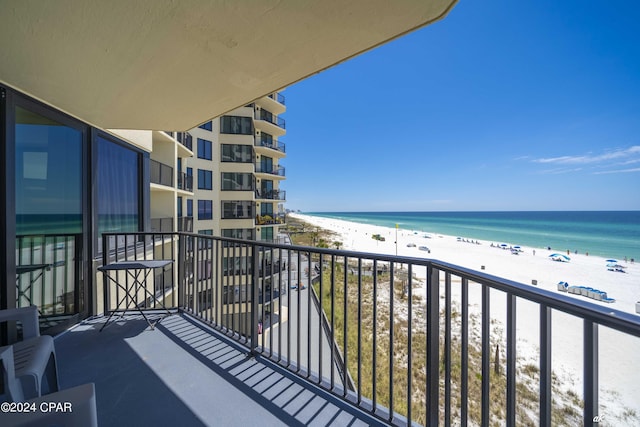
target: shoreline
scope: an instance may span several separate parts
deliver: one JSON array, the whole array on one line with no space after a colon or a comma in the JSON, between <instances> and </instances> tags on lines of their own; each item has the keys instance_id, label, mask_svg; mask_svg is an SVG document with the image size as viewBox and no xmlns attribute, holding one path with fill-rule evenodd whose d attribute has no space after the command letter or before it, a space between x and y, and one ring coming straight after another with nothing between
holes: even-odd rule
<instances>
[{"instance_id":1,"label":"shoreline","mask_svg":"<svg viewBox=\"0 0 640 427\"><path fill-rule=\"evenodd\" d=\"M607 270L605 257L571 253L569 262L553 262L549 256L555 252L544 249L522 246L518 255L513 255L510 250L502 249L494 242L477 240L478 244L458 240L453 236L397 229L397 255L418 258L430 258L511 280L520 283L558 293L558 282L565 281L571 285L591 287L605 292L616 302L608 303L578 295L562 292L567 296L636 315L635 303L640 300L640 263L626 263L625 273ZM600 401L601 410L619 416L629 408L640 414L640 402L634 398L640 394L640 373L637 369L637 356L640 352L640 338L616 332L600 326L599 369ZM555 311L552 333L553 371L564 385L582 397L582 373L583 323L577 318ZM313 225L337 233L336 239L343 241L342 249L370 253L396 255L396 229L354 222L294 213L294 217ZM517 319L518 356L531 363L538 363L539 329L530 325L539 325L539 307L523 300L518 305ZM506 299L496 293L491 299L491 318L505 324ZM470 290L470 311L480 311L480 303ZM453 303L460 302L458 287L452 286ZM426 272L413 272L426 283ZM374 233L385 237L385 241L373 240ZM427 246L431 252L418 250L420 246ZM417 291L426 292L426 285ZM531 285L534 279L538 285ZM407 247L411 243L416 247Z\"/></svg>"},{"instance_id":2,"label":"shoreline","mask_svg":"<svg viewBox=\"0 0 640 427\"><path fill-rule=\"evenodd\" d=\"M513 255L509 249L514 243L473 239L455 236L398 228L397 233L397 255L421 258L431 258L532 286L533 281L537 282L536 287L558 293L558 282L567 282L571 286L586 286L606 292L608 297L616 300L612 304L577 295L567 293L563 294L636 315L635 303L640 301L640 262L630 262L618 261L618 265L622 265L624 273L608 270L606 258L600 256L570 253L568 262L552 261L549 256L556 253L567 256L567 252L521 246L518 255ZM391 255L396 255L396 229L393 228L295 213L290 215L316 226L335 232L343 242L342 249ZM385 242L372 239L373 234L379 234L385 238ZM431 252L418 250L420 246L427 246ZM500 248L500 244L507 244L506 249ZM408 248L407 244L416 244Z\"/></svg>"}]
</instances>

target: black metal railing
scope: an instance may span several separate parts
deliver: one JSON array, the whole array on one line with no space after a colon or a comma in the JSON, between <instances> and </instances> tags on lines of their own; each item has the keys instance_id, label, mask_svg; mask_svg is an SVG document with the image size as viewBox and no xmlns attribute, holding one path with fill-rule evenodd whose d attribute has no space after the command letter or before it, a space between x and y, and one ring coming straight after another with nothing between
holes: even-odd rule
<instances>
[{"instance_id":1,"label":"black metal railing","mask_svg":"<svg viewBox=\"0 0 640 427\"><path fill-rule=\"evenodd\" d=\"M262 120L266 121L279 127L286 130L286 124L285 119L275 115L268 111L263 109L259 109L261 110L256 110L255 115L255 119Z\"/></svg>"},{"instance_id":2,"label":"black metal railing","mask_svg":"<svg viewBox=\"0 0 640 427\"><path fill-rule=\"evenodd\" d=\"M259 163L255 163L255 172L260 173L265 173L285 177L285 168L282 166L276 166L268 164Z\"/></svg>"},{"instance_id":3,"label":"black metal railing","mask_svg":"<svg viewBox=\"0 0 640 427\"><path fill-rule=\"evenodd\" d=\"M171 187L173 187L173 168L170 166L157 161L150 158L150 181L153 183Z\"/></svg>"},{"instance_id":4,"label":"black metal railing","mask_svg":"<svg viewBox=\"0 0 640 427\"><path fill-rule=\"evenodd\" d=\"M81 282L82 254L82 234L40 234L38 235L18 235L16 239L16 307L23 307L31 305L37 305L40 317L42 331L54 325L56 317L66 317L80 313L85 310L84 301L84 289Z\"/></svg>"},{"instance_id":5,"label":"black metal railing","mask_svg":"<svg viewBox=\"0 0 640 427\"><path fill-rule=\"evenodd\" d=\"M193 217L190 217L186 216L184 217L178 217L178 231L181 232L193 232Z\"/></svg>"},{"instance_id":6,"label":"black metal railing","mask_svg":"<svg viewBox=\"0 0 640 427\"><path fill-rule=\"evenodd\" d=\"M122 237L106 234L103 242L116 243L117 248L105 248L104 253L135 257L173 258L175 307L202 320L247 347L249 352L270 360L350 404L390 424L407 425L493 425L588 425L603 412L599 399L600 336L612 343L640 339L640 320L639 316L431 259L424 259L275 244L181 233L169 236L138 233ZM562 340L576 340L572 377L581 389L573 391L570 384L557 384L555 367L564 362L552 350L552 328L563 329ZM615 357L630 361L602 360L635 376L635 355L621 350ZM153 241L169 242L166 253L160 253ZM518 326L518 320L527 321L532 312L537 321ZM532 335L536 341L527 344Z\"/></svg>"},{"instance_id":7,"label":"black metal railing","mask_svg":"<svg viewBox=\"0 0 640 427\"><path fill-rule=\"evenodd\" d=\"M284 153L286 152L286 148L285 144L276 140L263 140L260 136L256 136L255 139L255 146L266 147Z\"/></svg>"},{"instance_id":8,"label":"black metal railing","mask_svg":"<svg viewBox=\"0 0 640 427\"><path fill-rule=\"evenodd\" d=\"M275 100L280 103L280 104L285 105L285 96L279 93L273 93L269 95L269 97Z\"/></svg>"},{"instance_id":9,"label":"black metal railing","mask_svg":"<svg viewBox=\"0 0 640 427\"><path fill-rule=\"evenodd\" d=\"M193 176L191 175L187 175L186 173L182 172L178 172L177 177L178 184L177 188L182 190L189 191L193 191Z\"/></svg>"},{"instance_id":10,"label":"black metal railing","mask_svg":"<svg viewBox=\"0 0 640 427\"><path fill-rule=\"evenodd\" d=\"M175 231L173 225L173 218L169 217L163 218L151 218L150 223L150 228L151 232L155 233L162 232L171 232Z\"/></svg>"},{"instance_id":11,"label":"black metal railing","mask_svg":"<svg viewBox=\"0 0 640 427\"><path fill-rule=\"evenodd\" d=\"M193 142L193 138L191 134L187 132L177 132L176 135L176 140L186 147L187 148L192 151Z\"/></svg>"},{"instance_id":12,"label":"black metal railing","mask_svg":"<svg viewBox=\"0 0 640 427\"><path fill-rule=\"evenodd\" d=\"M286 200L286 191L282 190L273 189L269 190L262 189L262 190L258 189L260 190L256 190L256 199L278 200L282 201Z\"/></svg>"}]
</instances>

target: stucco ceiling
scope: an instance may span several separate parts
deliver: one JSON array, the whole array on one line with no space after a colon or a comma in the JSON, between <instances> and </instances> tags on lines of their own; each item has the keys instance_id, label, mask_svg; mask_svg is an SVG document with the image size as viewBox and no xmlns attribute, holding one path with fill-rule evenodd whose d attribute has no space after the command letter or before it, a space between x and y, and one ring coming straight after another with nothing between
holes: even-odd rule
<instances>
[{"instance_id":1,"label":"stucco ceiling","mask_svg":"<svg viewBox=\"0 0 640 427\"><path fill-rule=\"evenodd\" d=\"M83 0L0 0L0 81L101 128L185 130L334 65L385 42L444 17L456 0L138 0L87 1Z\"/></svg>"}]
</instances>

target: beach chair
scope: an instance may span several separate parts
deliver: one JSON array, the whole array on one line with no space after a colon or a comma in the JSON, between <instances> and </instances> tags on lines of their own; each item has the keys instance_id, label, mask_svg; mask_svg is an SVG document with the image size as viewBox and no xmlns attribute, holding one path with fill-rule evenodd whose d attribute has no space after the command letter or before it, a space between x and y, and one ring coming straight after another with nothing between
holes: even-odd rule
<instances>
[{"instance_id":1,"label":"beach chair","mask_svg":"<svg viewBox=\"0 0 640 427\"><path fill-rule=\"evenodd\" d=\"M12 345L15 376L20 382L25 399L30 399L59 390L56 359L53 337L49 336L41 336L39 332L38 310L36 306L29 306L4 310L0 310L0 323L10 321L17 321L21 323L23 340Z\"/></svg>"},{"instance_id":2,"label":"beach chair","mask_svg":"<svg viewBox=\"0 0 640 427\"><path fill-rule=\"evenodd\" d=\"M578 286L569 286L567 289L568 293L575 294L580 294L580 290Z\"/></svg>"},{"instance_id":3,"label":"beach chair","mask_svg":"<svg viewBox=\"0 0 640 427\"><path fill-rule=\"evenodd\" d=\"M560 291L564 292L568 292L569 284L566 282L562 281L557 284L557 289Z\"/></svg>"}]
</instances>

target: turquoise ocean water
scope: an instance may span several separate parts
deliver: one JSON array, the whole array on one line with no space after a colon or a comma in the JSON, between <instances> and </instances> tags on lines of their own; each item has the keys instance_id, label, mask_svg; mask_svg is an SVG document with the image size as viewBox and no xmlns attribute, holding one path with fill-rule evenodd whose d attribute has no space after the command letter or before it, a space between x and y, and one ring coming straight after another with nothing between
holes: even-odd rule
<instances>
[{"instance_id":1,"label":"turquoise ocean water","mask_svg":"<svg viewBox=\"0 0 640 427\"><path fill-rule=\"evenodd\" d=\"M540 248L550 247L559 251L570 251L620 259L624 258L640 260L640 211L557 211L539 212L534 212L319 212L310 212L305 214L322 217L339 219L380 226L393 227L398 223L400 228L422 232L443 234L487 241Z\"/></svg>"}]
</instances>

